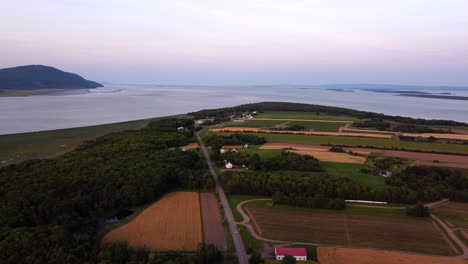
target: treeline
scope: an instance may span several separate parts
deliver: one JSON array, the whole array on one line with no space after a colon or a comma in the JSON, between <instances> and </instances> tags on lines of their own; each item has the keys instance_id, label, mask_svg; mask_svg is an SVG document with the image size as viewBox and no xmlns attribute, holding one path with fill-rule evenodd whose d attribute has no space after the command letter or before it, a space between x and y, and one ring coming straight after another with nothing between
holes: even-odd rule
<instances>
[{"instance_id":1,"label":"treeline","mask_svg":"<svg viewBox=\"0 0 468 264\"><path fill-rule=\"evenodd\" d=\"M387 179L387 183L394 186L409 188L416 191L418 200L423 201L432 201L444 198L449 198L455 201L468 202L468 176L463 174L458 170L446 168L438 167L410 166L401 172Z\"/></svg>"},{"instance_id":2,"label":"treeline","mask_svg":"<svg viewBox=\"0 0 468 264\"><path fill-rule=\"evenodd\" d=\"M398 203L413 203L417 201L417 196L416 192L404 186L398 187L378 188L360 185L347 178L340 177L325 173L305 173L303 174L297 173L266 172L251 171L242 173L222 173L222 179L226 192L230 194L243 194L267 196L272 196L276 202L304 207L311 207L341 209L344 208L344 200L348 199L357 200L367 200L382 201Z\"/></svg>"},{"instance_id":3,"label":"treeline","mask_svg":"<svg viewBox=\"0 0 468 264\"><path fill-rule=\"evenodd\" d=\"M183 146L193 140L191 130L177 131L177 126L190 124L191 120L170 120L155 121L143 129L136 131L127 131L110 134L92 141L86 142L75 150L54 159L28 161L21 164L0 168L0 257L3 263L88 263L93 257L93 247L96 243L99 222L110 213L126 208L154 201L173 188L208 188L212 186L211 178L207 173L203 162L195 152L168 149L172 147Z\"/></svg>"},{"instance_id":4,"label":"treeline","mask_svg":"<svg viewBox=\"0 0 468 264\"><path fill-rule=\"evenodd\" d=\"M311 171L318 172L324 171L319 162L319 161L311 156L301 155L291 152L282 151L280 155L269 158L263 159L257 154L250 155L244 152L229 152L218 155L213 155L213 157L217 157L218 164L221 165L225 160L237 165L246 165L250 169L266 171L279 170Z\"/></svg>"},{"instance_id":5,"label":"treeline","mask_svg":"<svg viewBox=\"0 0 468 264\"><path fill-rule=\"evenodd\" d=\"M258 145L263 144L267 142L265 138L263 137L241 133L233 133L235 134L228 135L210 134L204 138L205 143L209 146L211 146L215 149L219 150L222 146L233 145L238 145L251 144Z\"/></svg>"},{"instance_id":6,"label":"treeline","mask_svg":"<svg viewBox=\"0 0 468 264\"><path fill-rule=\"evenodd\" d=\"M468 126L468 124L449 120L434 120L418 119L407 117L397 116L393 116L377 113L361 111L350 109L335 107L297 103L275 102L264 102L260 103L246 104L240 106L224 108L203 110L190 113L188 114L197 118L213 117L221 119L226 119L231 115L248 111L255 111L259 112L266 111L283 111L306 112L310 112L314 114L322 114L351 116L362 119L379 119L391 121L408 124L433 126L437 125L450 126Z\"/></svg>"},{"instance_id":7,"label":"treeline","mask_svg":"<svg viewBox=\"0 0 468 264\"><path fill-rule=\"evenodd\" d=\"M127 243L113 243L103 247L97 255L94 262L98 264L157 264L161 263L176 264L217 264L223 262L223 258L221 253L214 245L200 244L196 253L192 255L184 255L179 252L172 252L160 254L158 253L151 253L143 249L133 249L128 247Z\"/></svg>"}]
</instances>

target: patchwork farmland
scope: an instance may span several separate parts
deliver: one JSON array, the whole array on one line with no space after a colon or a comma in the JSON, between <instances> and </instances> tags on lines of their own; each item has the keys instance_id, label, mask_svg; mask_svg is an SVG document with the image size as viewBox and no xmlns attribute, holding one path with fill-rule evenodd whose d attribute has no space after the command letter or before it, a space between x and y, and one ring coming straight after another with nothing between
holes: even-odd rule
<instances>
[{"instance_id":1,"label":"patchwork farmland","mask_svg":"<svg viewBox=\"0 0 468 264\"><path fill-rule=\"evenodd\" d=\"M336 162L349 163L362 164L366 162L366 158L361 156L352 155L345 153L329 152L327 147L323 148L314 146L295 146L293 147L289 145L273 144L268 144L268 143L258 148L260 149L275 150L279 150L283 149L292 148L287 150L288 151L303 155L308 155L312 156L321 161L330 162ZM365 154L369 154L367 151Z\"/></svg>"},{"instance_id":2,"label":"patchwork farmland","mask_svg":"<svg viewBox=\"0 0 468 264\"><path fill-rule=\"evenodd\" d=\"M454 249L444 238L439 230L432 221L401 217L390 217L328 213L321 213L253 207L246 207L246 211L249 213L257 228L257 232L263 237L276 240L306 242L323 244L386 249L425 253L440 255L455 255Z\"/></svg>"},{"instance_id":3,"label":"patchwork farmland","mask_svg":"<svg viewBox=\"0 0 468 264\"><path fill-rule=\"evenodd\" d=\"M127 241L130 247L139 248L145 248L152 251L168 251L172 250L185 251L196 251L199 243L202 243L202 231L199 196L197 192L174 192L166 195L145 210L130 222L108 233L103 239L103 243L107 243L117 241Z\"/></svg>"}]
</instances>

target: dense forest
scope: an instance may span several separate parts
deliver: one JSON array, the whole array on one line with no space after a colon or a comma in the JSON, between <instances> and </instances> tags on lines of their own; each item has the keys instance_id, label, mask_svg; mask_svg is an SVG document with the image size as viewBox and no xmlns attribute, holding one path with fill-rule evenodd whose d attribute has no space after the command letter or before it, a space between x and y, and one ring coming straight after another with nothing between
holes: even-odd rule
<instances>
[{"instance_id":1,"label":"dense forest","mask_svg":"<svg viewBox=\"0 0 468 264\"><path fill-rule=\"evenodd\" d=\"M153 122L143 129L110 134L84 143L75 150L54 159L34 160L0 169L0 263L94 263L98 261L99 252L93 249L97 242L97 232L102 219L122 209L154 201L173 188L204 188L213 186L211 178L206 172L204 163L195 152L174 150L168 148L186 145L193 140L193 131L189 129L177 131L177 127L190 125L192 120L165 119Z\"/></svg>"},{"instance_id":2,"label":"dense forest","mask_svg":"<svg viewBox=\"0 0 468 264\"><path fill-rule=\"evenodd\" d=\"M435 125L458 126L468 126L466 123L447 120L429 120L398 116L392 116L383 114L336 107L306 104L296 103L274 102L265 102L261 103L255 103L242 105L234 107L215 109L210 109L189 113L189 115L199 118L213 117L219 120L226 120L230 115L237 114L247 111L255 111L259 112L266 111L285 111L306 112L310 112L313 114L324 114L349 116L364 119L379 119L397 122L406 124L434 126Z\"/></svg>"},{"instance_id":3,"label":"dense forest","mask_svg":"<svg viewBox=\"0 0 468 264\"><path fill-rule=\"evenodd\" d=\"M97 255L96 260L96 264L158 264L162 263L173 264L205 264L209 263L216 264L223 262L223 258L220 251L212 245L200 244L196 253L189 255L184 255L179 252L172 252L159 254L154 252L151 253L142 249L130 249L126 243L115 243L104 246Z\"/></svg>"},{"instance_id":4,"label":"dense forest","mask_svg":"<svg viewBox=\"0 0 468 264\"><path fill-rule=\"evenodd\" d=\"M431 201L443 198L449 198L456 201L468 202L468 176L463 174L459 170L437 167L410 166L403 171L387 179L387 183L394 186L409 188L417 192L417 199L421 201Z\"/></svg>"}]
</instances>

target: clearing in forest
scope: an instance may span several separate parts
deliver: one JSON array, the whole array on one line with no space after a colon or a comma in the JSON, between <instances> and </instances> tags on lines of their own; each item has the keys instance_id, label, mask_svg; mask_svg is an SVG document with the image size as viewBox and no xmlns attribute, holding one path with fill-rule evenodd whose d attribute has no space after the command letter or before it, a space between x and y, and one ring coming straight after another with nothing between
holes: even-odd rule
<instances>
[{"instance_id":1,"label":"clearing in forest","mask_svg":"<svg viewBox=\"0 0 468 264\"><path fill-rule=\"evenodd\" d=\"M146 209L132 221L110 232L104 238L103 243L107 243L115 241L127 241L130 247L137 248L144 248L153 251L170 251L174 250L183 251L196 251L199 243L202 243L202 232L199 197L198 193L194 192L174 192L166 195Z\"/></svg>"}]
</instances>

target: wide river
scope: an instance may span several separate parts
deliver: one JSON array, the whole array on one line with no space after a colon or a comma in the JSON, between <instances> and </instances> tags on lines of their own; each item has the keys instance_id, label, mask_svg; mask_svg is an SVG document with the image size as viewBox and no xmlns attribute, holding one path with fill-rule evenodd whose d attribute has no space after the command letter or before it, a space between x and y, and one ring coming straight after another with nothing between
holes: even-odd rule
<instances>
[{"instance_id":1,"label":"wide river","mask_svg":"<svg viewBox=\"0 0 468 264\"><path fill-rule=\"evenodd\" d=\"M203 109L214 108L266 101L296 102L349 108L388 114L430 119L445 119L468 122L468 101L409 97L359 90L352 92L340 92L317 88L309 89L278 87L206 87L172 86L118 86L114 85L80 92L69 92L37 96L15 97L0 97L0 134L7 134L77 127L180 114ZM468 91L453 91L455 95L468 96Z\"/></svg>"}]
</instances>

